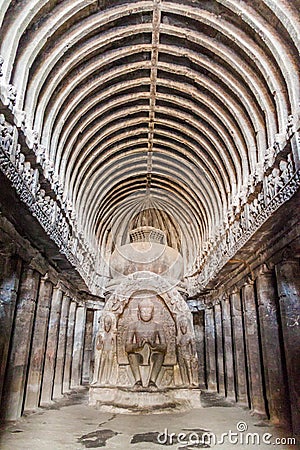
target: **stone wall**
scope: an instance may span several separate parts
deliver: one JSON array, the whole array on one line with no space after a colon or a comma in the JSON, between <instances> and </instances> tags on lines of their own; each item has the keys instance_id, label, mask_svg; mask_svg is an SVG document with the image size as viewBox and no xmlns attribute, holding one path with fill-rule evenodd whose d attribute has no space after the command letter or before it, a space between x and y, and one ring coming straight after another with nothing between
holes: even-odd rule
<instances>
[{"instance_id":1,"label":"stone wall","mask_svg":"<svg viewBox=\"0 0 300 450\"><path fill-rule=\"evenodd\" d=\"M299 384L300 366L299 350L300 346L299 327L300 308L299 303L300 291L299 240L298 238L268 259L266 263L259 264L252 271L250 266L236 274L217 290L189 303L194 310L194 322L197 323L199 352L204 348L205 358L204 369L200 382L210 391L217 392L229 400L250 408L253 413L269 418L275 423L291 429L294 435L299 435L300 429L299 403L300 399Z\"/></svg>"},{"instance_id":2,"label":"stone wall","mask_svg":"<svg viewBox=\"0 0 300 450\"><path fill-rule=\"evenodd\" d=\"M54 400L69 392L71 388L78 388L82 383L82 368L86 307L82 298L61 274L57 272L29 242L20 236L6 219L0 216L0 327L1 331L0 350L1 360L0 371L1 419L16 420L26 411L31 411L42 405L48 405Z\"/></svg>"}]
</instances>

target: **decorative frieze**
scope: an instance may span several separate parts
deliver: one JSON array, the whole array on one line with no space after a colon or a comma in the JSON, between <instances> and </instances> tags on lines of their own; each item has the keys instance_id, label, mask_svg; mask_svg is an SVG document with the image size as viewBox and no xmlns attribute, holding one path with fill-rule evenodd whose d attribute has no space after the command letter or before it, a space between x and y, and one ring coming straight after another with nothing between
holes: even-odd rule
<instances>
[{"instance_id":1,"label":"decorative frieze","mask_svg":"<svg viewBox=\"0 0 300 450\"><path fill-rule=\"evenodd\" d=\"M283 152L278 154L280 157L276 158L275 165L271 171L267 171L261 185L261 190L256 193L255 197L244 205L235 219L223 233L221 237L208 245L209 250L205 253L200 266L197 271L198 276L189 277L187 280L189 295L193 296L205 289L207 285L218 273L221 269L245 244L251 237L275 211L295 194L300 185L300 171L294 168L292 153L283 154Z\"/></svg>"},{"instance_id":2,"label":"decorative frieze","mask_svg":"<svg viewBox=\"0 0 300 450\"><path fill-rule=\"evenodd\" d=\"M95 265L94 255L89 252L87 246L83 241L82 237L77 236L73 226L63 209L55 198L55 193L51 196L46 194L39 181L40 175L38 168L33 168L31 164L22 152L20 144L18 144L18 134L17 129L6 121L4 115L0 114L0 169L11 183L20 199L24 202L29 209L31 213L39 222L49 236L55 243L58 247L61 253L65 255L69 262L76 268L87 284L92 280L91 274Z\"/></svg>"}]
</instances>

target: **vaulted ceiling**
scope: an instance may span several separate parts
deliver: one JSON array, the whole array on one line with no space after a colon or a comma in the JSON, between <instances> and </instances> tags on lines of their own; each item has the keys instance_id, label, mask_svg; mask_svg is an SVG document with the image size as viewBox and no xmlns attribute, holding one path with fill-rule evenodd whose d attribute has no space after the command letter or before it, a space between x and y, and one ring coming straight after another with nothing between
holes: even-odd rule
<instances>
[{"instance_id":1,"label":"vaulted ceiling","mask_svg":"<svg viewBox=\"0 0 300 450\"><path fill-rule=\"evenodd\" d=\"M162 210L161 219L172 217L181 234L181 247L187 266L192 264L201 246L227 219L227 213L234 199L247 186L250 176L257 176L267 149L285 133L289 115L299 112L299 56L300 2L296 0L155 0L151 1L93 0L0 0L1 45L0 52L4 59L3 80L17 88L16 110L26 111L26 128L35 130L51 161L64 190L64 196L72 207L80 230L94 247L108 250L115 238L112 233L122 236L122 230L145 208Z\"/></svg>"}]
</instances>

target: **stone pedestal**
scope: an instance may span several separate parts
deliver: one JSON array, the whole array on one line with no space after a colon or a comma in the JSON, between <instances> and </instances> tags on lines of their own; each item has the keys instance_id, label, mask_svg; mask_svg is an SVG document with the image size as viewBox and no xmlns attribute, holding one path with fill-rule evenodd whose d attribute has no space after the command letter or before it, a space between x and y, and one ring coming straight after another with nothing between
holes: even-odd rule
<instances>
[{"instance_id":1,"label":"stone pedestal","mask_svg":"<svg viewBox=\"0 0 300 450\"><path fill-rule=\"evenodd\" d=\"M114 387L105 387L91 386L89 392L89 404L104 412L118 413L141 414L166 413L164 412L185 411L195 408L201 408L200 396L201 392L199 388L170 388L163 390L149 391L151 390L142 390L136 391L130 388Z\"/></svg>"}]
</instances>

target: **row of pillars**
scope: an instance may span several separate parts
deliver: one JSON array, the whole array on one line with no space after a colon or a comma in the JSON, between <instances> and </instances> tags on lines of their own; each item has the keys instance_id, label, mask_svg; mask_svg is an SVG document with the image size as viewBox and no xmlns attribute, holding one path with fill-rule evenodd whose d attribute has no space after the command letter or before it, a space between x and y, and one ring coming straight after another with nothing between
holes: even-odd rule
<instances>
[{"instance_id":1,"label":"row of pillars","mask_svg":"<svg viewBox=\"0 0 300 450\"><path fill-rule=\"evenodd\" d=\"M249 407L254 412L271 419L273 423L281 424L292 431L295 436L300 435L300 300L300 279L299 260L283 260L270 271L264 266L254 281L248 279L241 288L237 289L210 308L205 309L201 320L195 320L196 335L201 336L199 356L200 364L200 377L204 386L211 391L216 391L231 400Z\"/></svg>"},{"instance_id":2,"label":"row of pillars","mask_svg":"<svg viewBox=\"0 0 300 450\"><path fill-rule=\"evenodd\" d=\"M82 367L86 314L86 308L80 305L70 297L59 283L55 285L47 276L43 276L36 270L23 262L18 256L7 256L2 258L0 268L0 326L1 330L0 351L0 391L2 420L16 420L26 411L33 410L40 406L47 405L72 389L80 386L82 382Z\"/></svg>"}]
</instances>

